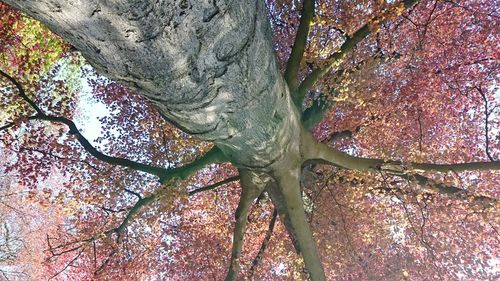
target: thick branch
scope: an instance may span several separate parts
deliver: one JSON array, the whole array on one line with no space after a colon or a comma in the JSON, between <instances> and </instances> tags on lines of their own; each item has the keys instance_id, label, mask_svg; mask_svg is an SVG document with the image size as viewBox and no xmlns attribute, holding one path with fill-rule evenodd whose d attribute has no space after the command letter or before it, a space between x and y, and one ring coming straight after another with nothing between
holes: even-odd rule
<instances>
[{"instance_id":1,"label":"thick branch","mask_svg":"<svg viewBox=\"0 0 500 281\"><path fill-rule=\"evenodd\" d=\"M413 7L420 0L404 0L401 4L405 7L401 10L401 5L395 5L390 9L385 11L380 15L371 20L360 28L350 37L345 40L338 51L337 51L328 58L326 66L322 68L316 68L303 80L298 89L297 96L302 100L309 89L331 69L339 66L347 54L360 42L365 38L372 33L373 30L378 28L381 24L387 20L387 15L393 13L401 14L406 9Z\"/></svg>"},{"instance_id":2,"label":"thick branch","mask_svg":"<svg viewBox=\"0 0 500 281\"><path fill-rule=\"evenodd\" d=\"M126 159L125 158L109 156L98 151L81 133L73 121L63 117L50 116L46 115L41 115L33 119L37 119L66 124L70 134L75 135L78 141L87 152L96 158L111 165L116 165L147 173L159 177L161 183L164 183L173 178L185 179L198 170L209 164L218 163L225 161L225 157L221 151L216 147L213 148L201 157L190 163L178 168L172 169L167 169L137 162Z\"/></svg>"},{"instance_id":3,"label":"thick branch","mask_svg":"<svg viewBox=\"0 0 500 281\"><path fill-rule=\"evenodd\" d=\"M289 216L287 212L286 202L284 198L282 193L280 192L275 184L274 184L269 187L266 190L274 205L280 217L281 222L283 223L296 252L296 253L300 254L301 252L299 243L294 228L292 224Z\"/></svg>"},{"instance_id":4,"label":"thick branch","mask_svg":"<svg viewBox=\"0 0 500 281\"><path fill-rule=\"evenodd\" d=\"M290 219L295 234L298 242L305 265L312 281L319 281L326 280L325 274L322 265L313 235L310 229L303 205L302 196L299 184L300 166L295 168L291 167L275 172L273 176L278 186L278 190L282 193L286 203L286 207L287 215Z\"/></svg>"},{"instance_id":5,"label":"thick branch","mask_svg":"<svg viewBox=\"0 0 500 281\"><path fill-rule=\"evenodd\" d=\"M243 170L240 170L240 175L241 179L240 181L242 190L240 200L235 215L236 222L235 223L235 227L233 235L233 241L230 266L225 281L236 280L240 270L239 260L241 256L241 252L245 230L246 228L248 212L254 201L262 192L267 184L267 182L262 180L257 174Z\"/></svg>"},{"instance_id":6,"label":"thick branch","mask_svg":"<svg viewBox=\"0 0 500 281\"><path fill-rule=\"evenodd\" d=\"M321 121L328 110L336 104L336 102L330 98L338 96L337 90L333 89L328 93L320 93L318 97L314 99L311 106L304 110L301 116L301 120L302 124L306 129L311 130ZM338 83L346 74L352 74L366 66L371 61L376 61L379 63L386 63L393 59L397 59L401 56L396 51L391 54L385 54L380 50L379 50L369 58L356 64L356 66L346 69L339 69L328 79L333 79L334 84ZM302 100L307 91L303 93ZM361 128L358 126L357 131ZM329 142L335 141L333 140Z\"/></svg>"},{"instance_id":7,"label":"thick branch","mask_svg":"<svg viewBox=\"0 0 500 281\"><path fill-rule=\"evenodd\" d=\"M353 133L351 130L342 130L344 131L339 131L332 133L329 137L328 136L324 142L330 144L331 144L343 139L347 139L352 137ZM357 132L359 127L357 127L355 131Z\"/></svg>"},{"instance_id":8,"label":"thick branch","mask_svg":"<svg viewBox=\"0 0 500 281\"><path fill-rule=\"evenodd\" d=\"M119 226L104 233L108 235L114 233L120 234L126 228L129 223L138 212L144 207L150 204L159 199L164 192L166 191L162 188L153 193L148 196L140 198L128 212L124 219ZM228 183L238 180L239 176L231 177L211 185L200 188L195 190L188 193L188 196L191 196L197 193L204 191L211 190Z\"/></svg>"},{"instance_id":9,"label":"thick branch","mask_svg":"<svg viewBox=\"0 0 500 281\"><path fill-rule=\"evenodd\" d=\"M304 155L304 160L313 160L313 162L323 162L350 169L364 171L384 171L393 174L407 174L412 171L420 171L452 172L489 170L500 170L500 161L486 162L478 162L451 164L409 163L404 163L397 161L369 158L365 158L352 156L323 144L319 143L309 134L304 133L303 146L305 150Z\"/></svg>"},{"instance_id":10,"label":"thick branch","mask_svg":"<svg viewBox=\"0 0 500 281\"><path fill-rule=\"evenodd\" d=\"M108 230L95 235L88 238L63 244L53 247L51 245L48 241L49 250L54 256L58 256L64 253L72 251L81 247L81 245L69 250L65 250L56 253L55 250L62 249L71 245L78 243L88 243L93 242L97 240L103 236L101 235L108 236L113 234L117 234L119 238L121 234L135 217L141 210L143 208L160 199L160 197L165 193L165 188L161 188L156 191L145 197L139 197L138 201L130 208L124 218L117 227ZM195 190L197 192L191 192L187 195L191 196L202 191L211 190L217 187L222 185L233 181L238 179L238 177L232 177L211 185ZM108 211L115 213L126 211L123 209L117 210L113 210L108 208L102 207L103 210ZM141 196L137 192L137 196ZM47 239L49 241L48 236Z\"/></svg>"},{"instance_id":11,"label":"thick branch","mask_svg":"<svg viewBox=\"0 0 500 281\"><path fill-rule=\"evenodd\" d=\"M297 77L301 62L305 51L306 45L311 23L314 16L314 12L315 0L305 0L302 8L300 22L290 56L287 63L284 75L285 80L293 93L294 93L296 89L298 84Z\"/></svg>"},{"instance_id":12,"label":"thick branch","mask_svg":"<svg viewBox=\"0 0 500 281\"><path fill-rule=\"evenodd\" d=\"M301 123L306 129L311 130L321 121L331 105L328 98L325 94L321 93L317 98L313 100L311 106L304 110L301 116Z\"/></svg>"}]
</instances>

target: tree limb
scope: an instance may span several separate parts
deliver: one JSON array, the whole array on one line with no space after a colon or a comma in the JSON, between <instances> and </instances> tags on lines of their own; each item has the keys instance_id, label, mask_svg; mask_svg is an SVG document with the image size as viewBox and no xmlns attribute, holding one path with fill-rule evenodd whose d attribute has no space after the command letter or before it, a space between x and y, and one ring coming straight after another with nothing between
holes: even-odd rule
<instances>
[{"instance_id":1,"label":"tree limb","mask_svg":"<svg viewBox=\"0 0 500 281\"><path fill-rule=\"evenodd\" d=\"M13 84L15 85L18 90L18 94L38 113L36 114L42 115L44 114L42 110L36 105L36 103L27 96L23 88L19 82L16 79L9 75L5 72L0 69L0 75L1 75L6 78Z\"/></svg>"},{"instance_id":2,"label":"tree limb","mask_svg":"<svg viewBox=\"0 0 500 281\"><path fill-rule=\"evenodd\" d=\"M278 213L281 221L285 227L296 253L300 254L301 252L300 246L293 226L289 216L287 212L286 202L282 194L278 189L276 184L274 183L267 188L266 191L272 201L274 206Z\"/></svg>"},{"instance_id":3,"label":"tree limb","mask_svg":"<svg viewBox=\"0 0 500 281\"><path fill-rule=\"evenodd\" d=\"M128 212L123 220L118 227L112 229L105 232L106 236L111 234L114 233L121 234L133 218L143 207L148 205L157 200L164 194L166 188L161 188L156 191L145 197L139 197L139 199L134 205ZM191 196L197 193L204 191L211 190L228 183L234 181L239 180L240 176L231 177L211 185L200 188L195 190L188 193L188 196Z\"/></svg>"},{"instance_id":4,"label":"tree limb","mask_svg":"<svg viewBox=\"0 0 500 281\"><path fill-rule=\"evenodd\" d=\"M235 215L236 222L235 223L235 227L233 235L233 240L230 265L225 281L232 281L236 280L240 270L240 265L239 265L243 240L247 222L248 212L254 201L261 193L269 182L262 176L250 171L240 170L241 196Z\"/></svg>"},{"instance_id":5,"label":"tree limb","mask_svg":"<svg viewBox=\"0 0 500 281\"><path fill-rule=\"evenodd\" d=\"M474 194L465 189L459 188L454 186L450 186L442 183L437 182L432 179L417 173L413 173L406 175L396 175L409 181L418 183L419 185L424 187L428 187L429 192L433 192L444 195L449 196L456 196L460 197L469 198L476 202L489 204L497 201L496 199L486 196L482 195Z\"/></svg>"},{"instance_id":6,"label":"tree limb","mask_svg":"<svg viewBox=\"0 0 500 281\"><path fill-rule=\"evenodd\" d=\"M480 86L478 87L476 86L475 88L481 96L484 102L485 118L485 148L486 154L489 160L494 161L495 161L490 152L489 141L489 117L491 113L488 108L488 100L486 95Z\"/></svg>"},{"instance_id":7,"label":"tree limb","mask_svg":"<svg viewBox=\"0 0 500 281\"><path fill-rule=\"evenodd\" d=\"M181 167L172 169L167 169L137 162L129 160L124 158L109 156L99 151L86 139L72 120L62 117L47 115L28 97L26 95L22 85L11 76L0 70L0 74L9 79L17 88L19 94L37 113L37 115L31 116L27 119L32 120L41 120L65 124L69 129L69 133L76 136L78 141L87 152L96 158L111 165L116 165L147 173L159 177L161 183L164 183L174 178L185 179L201 168L209 164L226 161L226 158L222 152L216 147L213 148L201 157L194 161ZM10 127L14 124L10 124L3 127Z\"/></svg>"},{"instance_id":8,"label":"tree limb","mask_svg":"<svg viewBox=\"0 0 500 281\"><path fill-rule=\"evenodd\" d=\"M258 253L254 259L251 268L250 267L248 278L252 279L254 272L256 268L260 262L266 249L268 245L274 230L274 228L278 213L276 207L273 212L272 217L269 223L268 229L263 240L260 248Z\"/></svg>"},{"instance_id":9,"label":"tree limb","mask_svg":"<svg viewBox=\"0 0 500 281\"><path fill-rule=\"evenodd\" d=\"M299 245L306 268L309 273L311 280L316 281L321 281L326 280L324 271L312 232L309 225L303 204L302 195L299 182L300 169L300 165L297 167L286 167L285 169L281 169L273 173L273 177L278 185L278 190L282 193L286 203L287 216L289 217Z\"/></svg>"},{"instance_id":10,"label":"tree limb","mask_svg":"<svg viewBox=\"0 0 500 281\"><path fill-rule=\"evenodd\" d=\"M292 93L296 91L298 84L297 77L301 62L304 54L311 23L314 16L315 0L305 0L302 7L301 14L300 22L290 56L287 62L286 68L284 73L284 77Z\"/></svg>"},{"instance_id":11,"label":"tree limb","mask_svg":"<svg viewBox=\"0 0 500 281\"><path fill-rule=\"evenodd\" d=\"M189 196L192 196L200 192L211 190L212 190L226 184L239 180L241 178L238 176L233 176L235 177L231 177L218 182L207 186L198 188L193 190L188 193Z\"/></svg>"},{"instance_id":12,"label":"tree limb","mask_svg":"<svg viewBox=\"0 0 500 281\"><path fill-rule=\"evenodd\" d=\"M83 248L82 250L78 252L78 254L69 261L61 270L57 272L48 279L49 280L51 280L55 278L60 274L70 267L71 267L73 263L77 260L84 251Z\"/></svg>"},{"instance_id":13,"label":"tree limb","mask_svg":"<svg viewBox=\"0 0 500 281\"><path fill-rule=\"evenodd\" d=\"M389 9L385 10L379 15L374 18L357 30L351 37L347 38L338 50L328 58L326 66L322 68L316 68L308 75L306 77L299 86L296 97L302 101L308 90L332 68L338 67L348 53L360 42L365 38L372 33L373 30L378 28L382 23L386 21L391 13L395 13L399 15L406 9L413 7L420 0L404 0L402 3L394 5Z\"/></svg>"},{"instance_id":14,"label":"tree limb","mask_svg":"<svg viewBox=\"0 0 500 281\"><path fill-rule=\"evenodd\" d=\"M117 234L119 238L128 225L140 211L144 207L160 199L166 188L162 188L157 190L149 195L145 197L140 197L136 202L128 211L121 223L116 227L100 233L94 235L85 239L74 241L56 246L53 248L47 235L47 240L49 248L48 250L52 253L53 256L58 256L65 253L69 252L74 251L82 247L81 245L71 249L58 252L56 250L65 248L71 245L79 243L90 243L95 241L102 237L109 236L113 234ZM213 189L224 184L237 180L240 177L232 177L214 184L198 189L194 192L189 193L189 197L193 195L200 192ZM112 210L108 208L102 207L101 209L115 213L125 211L124 209L116 210Z\"/></svg>"},{"instance_id":15,"label":"tree limb","mask_svg":"<svg viewBox=\"0 0 500 281\"><path fill-rule=\"evenodd\" d=\"M317 124L323 120L324 116L330 107L332 102L328 101L328 96L321 92L318 97L314 99L310 107L306 108L302 113L301 118L301 122L304 127L309 130L312 130Z\"/></svg>"},{"instance_id":16,"label":"tree limb","mask_svg":"<svg viewBox=\"0 0 500 281\"><path fill-rule=\"evenodd\" d=\"M318 142L309 133L303 134L304 160L312 160L312 162L327 163L349 169L364 171L383 171L392 174L407 174L411 172L425 171L448 172L474 171L485 170L500 170L500 161L484 162L477 162L450 164L413 163L415 162L405 163L399 161L387 160L371 158L367 158L352 156L323 144Z\"/></svg>"},{"instance_id":17,"label":"tree limb","mask_svg":"<svg viewBox=\"0 0 500 281\"><path fill-rule=\"evenodd\" d=\"M76 136L78 141L87 152L96 158L111 165L116 165L147 173L159 177L160 182L164 183L174 178L185 179L204 166L215 163L219 163L225 161L225 157L222 152L216 147L214 147L204 155L190 163L180 167L172 169L167 169L160 167L154 166L133 161L124 158L109 156L98 151L81 133L73 121L63 117L45 115L41 115L34 119L36 119L65 124L69 129L69 133Z\"/></svg>"}]
</instances>

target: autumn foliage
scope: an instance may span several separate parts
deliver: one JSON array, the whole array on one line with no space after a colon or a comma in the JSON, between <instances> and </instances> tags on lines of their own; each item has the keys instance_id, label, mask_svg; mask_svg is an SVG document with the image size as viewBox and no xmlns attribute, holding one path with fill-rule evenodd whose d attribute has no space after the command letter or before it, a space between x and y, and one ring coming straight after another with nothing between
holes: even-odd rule
<instances>
[{"instance_id":1,"label":"autumn foliage","mask_svg":"<svg viewBox=\"0 0 500 281\"><path fill-rule=\"evenodd\" d=\"M0 245L0 276L14 280L26 278L64 280L224 280L230 259L235 212L240 194L237 169L228 163L210 165L168 182L161 182L155 175L93 154L81 139L93 131L99 135L88 144L102 155L169 169L187 165L212 149L212 144L199 141L167 123L146 99L96 73L74 49L38 22L0 3L0 220L0 243L10 243L8 232L15 233L23 245L11 255ZM358 30L366 25L371 33L358 43L306 92L302 108L303 112L322 111L321 120L311 129L315 137L323 143L356 156L396 160L402 163L423 162L442 164L476 162L497 162L500 156L499 46L500 41L498 3L490 0L423 0L408 10L396 1L326 1L317 1L303 58L300 63L298 76L304 80L316 69L329 67L331 58L345 41L355 37ZM328 280L492 280L499 277L499 195L500 173L496 170L435 173L430 171L417 171L413 174L355 171L327 165L309 164L304 166L301 182L305 206ZM252 280L305 280L307 276L302 259L296 252L286 230L267 195L262 193L250 210L240 265L240 278ZM303 1L268 0L268 11L273 30L277 60L284 73L299 26Z\"/></svg>"}]
</instances>

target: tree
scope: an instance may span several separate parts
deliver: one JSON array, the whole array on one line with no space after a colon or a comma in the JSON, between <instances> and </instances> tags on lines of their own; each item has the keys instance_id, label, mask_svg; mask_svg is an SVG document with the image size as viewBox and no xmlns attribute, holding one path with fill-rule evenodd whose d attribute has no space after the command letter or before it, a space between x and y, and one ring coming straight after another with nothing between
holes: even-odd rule
<instances>
[{"instance_id":1,"label":"tree","mask_svg":"<svg viewBox=\"0 0 500 281\"><path fill-rule=\"evenodd\" d=\"M86 139L71 118L75 111L75 100L52 106L44 93L52 91L71 92L55 75L26 91L22 75L0 72L10 86L6 94L22 98L22 110L13 110L2 129L6 147L21 148L9 170L28 175L22 183L33 186L39 178L49 177L53 168L64 169L68 178L67 190L58 192L51 201L87 202L87 207L73 208L72 222L79 230L66 229L57 237L47 237L49 255L81 274L103 274L138 278L154 270L172 278L192 277L203 271L186 257L201 262L211 270L208 278L234 280L239 276L251 278L262 261L262 278L279 274L284 267L297 278L305 278L300 260L291 254L287 260L264 259L278 214L281 222L278 233L288 235L311 280L339 279L458 278L462 276L491 277L498 273L488 264L496 254L497 224L495 217L499 182L498 140L489 136L498 132L497 84L498 68L495 27L499 23L494 1L356 1L351 3L306 0L299 2L262 1L94 1L88 3L65 1L3 1L41 21L75 48L99 73L128 87L93 75L91 79L97 97L110 105L112 117L104 120L108 126L123 125L101 139L100 149ZM202 194L238 179L242 190L236 208L230 260L220 259L218 251L228 247L223 221L234 204L231 188L223 198ZM196 249L186 250L182 240L197 243L192 237L209 240L214 253L203 251L202 244L192 245ZM264 242L243 242L245 232L259 232ZM286 257L287 247L275 242L271 250ZM199 196L199 207L187 210L190 196ZM269 226L247 225L254 215L257 221L270 220ZM197 214L203 205L213 216ZM179 226L180 215L193 221ZM185 133L163 125L162 118ZM185 187L203 183L207 185L196 190ZM43 129L43 121L53 124L50 130ZM166 264L180 266L174 270L162 268ZM227 270L223 273L217 271L225 262ZM256 255L253 261L242 249ZM200 144L184 133L206 142Z\"/></svg>"}]
</instances>

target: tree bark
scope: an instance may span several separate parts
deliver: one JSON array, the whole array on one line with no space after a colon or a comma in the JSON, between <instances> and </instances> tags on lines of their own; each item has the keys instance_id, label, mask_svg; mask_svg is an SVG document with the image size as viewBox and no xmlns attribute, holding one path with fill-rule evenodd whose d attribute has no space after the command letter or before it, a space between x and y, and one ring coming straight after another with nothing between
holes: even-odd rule
<instances>
[{"instance_id":1,"label":"tree bark","mask_svg":"<svg viewBox=\"0 0 500 281\"><path fill-rule=\"evenodd\" d=\"M287 86L278 70L273 50L271 32L264 1L180 0L141 1L135 0L99 1L95 0L83 1L32 0L20 1L6 0L5 2L40 20L78 49L88 61L102 74L127 85L150 100L168 120L185 131L201 139L212 141L239 167L269 169L270 165L281 158L298 127L298 115L290 99Z\"/></svg>"}]
</instances>

